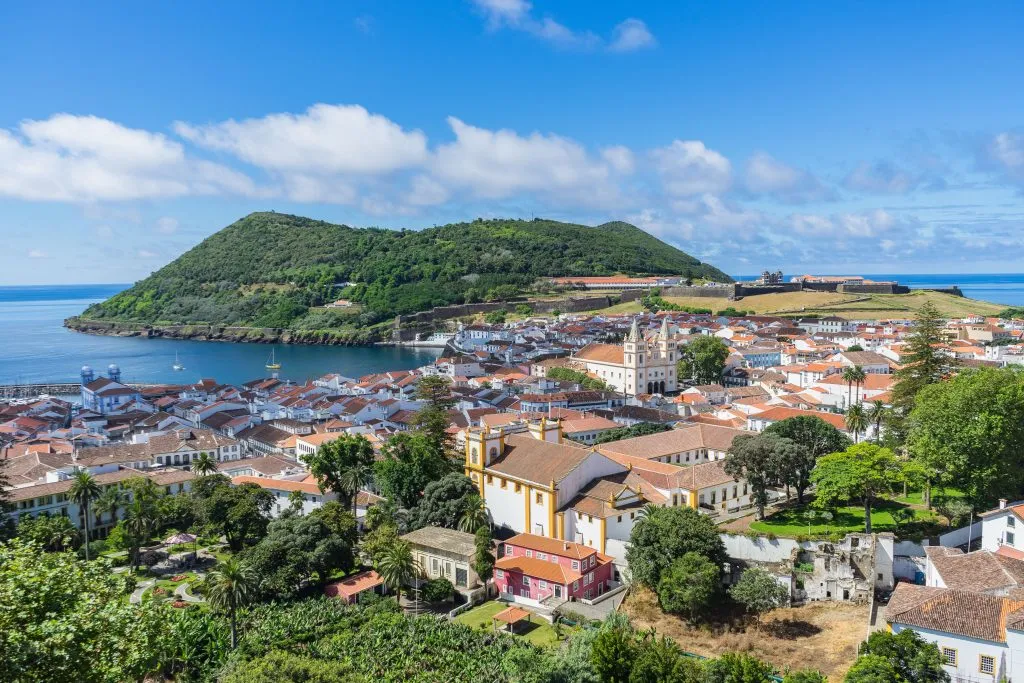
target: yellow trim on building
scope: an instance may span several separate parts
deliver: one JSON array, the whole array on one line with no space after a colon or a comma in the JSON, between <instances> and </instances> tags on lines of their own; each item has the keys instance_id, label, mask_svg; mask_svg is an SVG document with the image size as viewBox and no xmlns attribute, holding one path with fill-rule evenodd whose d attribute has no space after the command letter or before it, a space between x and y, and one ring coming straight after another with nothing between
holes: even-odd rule
<instances>
[{"instance_id":1,"label":"yellow trim on building","mask_svg":"<svg viewBox=\"0 0 1024 683\"><path fill-rule=\"evenodd\" d=\"M531 505L532 487L525 484L523 489L525 496L524 498L525 502L525 524L524 533L531 533Z\"/></svg>"},{"instance_id":2,"label":"yellow trim on building","mask_svg":"<svg viewBox=\"0 0 1024 683\"><path fill-rule=\"evenodd\" d=\"M564 526L564 512L560 512L557 516L557 534L556 538L563 540L565 539Z\"/></svg>"},{"instance_id":3,"label":"yellow trim on building","mask_svg":"<svg viewBox=\"0 0 1024 683\"><path fill-rule=\"evenodd\" d=\"M548 512L549 520L549 524L546 535L552 538L557 538L555 516L556 497L555 486L555 482L551 481L551 490L547 495Z\"/></svg>"},{"instance_id":4,"label":"yellow trim on building","mask_svg":"<svg viewBox=\"0 0 1024 683\"><path fill-rule=\"evenodd\" d=\"M606 518L602 517L600 519L600 532L599 547L599 551L603 554L605 553L606 539Z\"/></svg>"}]
</instances>

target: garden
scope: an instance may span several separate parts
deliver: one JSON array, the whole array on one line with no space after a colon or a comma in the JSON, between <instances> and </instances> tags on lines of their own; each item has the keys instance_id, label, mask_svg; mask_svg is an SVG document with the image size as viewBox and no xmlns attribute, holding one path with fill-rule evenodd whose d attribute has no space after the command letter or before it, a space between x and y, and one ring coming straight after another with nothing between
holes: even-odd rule
<instances>
[{"instance_id":1,"label":"garden","mask_svg":"<svg viewBox=\"0 0 1024 683\"><path fill-rule=\"evenodd\" d=\"M563 632L560 636L560 631L570 629L561 626L556 627L534 613L529 622L521 621L515 625L515 635L519 636L531 643L540 647L555 647L566 637ZM495 627L494 616L507 608L509 604L491 600L471 609L457 616L454 621L478 631L492 632ZM506 626L498 622L498 629Z\"/></svg>"}]
</instances>

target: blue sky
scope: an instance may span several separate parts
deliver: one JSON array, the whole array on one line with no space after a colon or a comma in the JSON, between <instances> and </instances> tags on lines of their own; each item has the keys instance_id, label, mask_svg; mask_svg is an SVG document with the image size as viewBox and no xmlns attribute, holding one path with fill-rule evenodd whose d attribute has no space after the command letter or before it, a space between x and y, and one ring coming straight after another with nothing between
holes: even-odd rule
<instances>
[{"instance_id":1,"label":"blue sky","mask_svg":"<svg viewBox=\"0 0 1024 683\"><path fill-rule=\"evenodd\" d=\"M1018 272L1024 251L1024 89L1020 88L1024 10L1020 3L708 3L505 0L360 1L315 3L7 3L0 11L0 64L5 65L0 108L0 284L124 282L142 278L210 234L251 211L272 209L357 225L416 228L479 216L547 217L591 223L624 219L734 274L781 268L788 272Z\"/></svg>"}]
</instances>

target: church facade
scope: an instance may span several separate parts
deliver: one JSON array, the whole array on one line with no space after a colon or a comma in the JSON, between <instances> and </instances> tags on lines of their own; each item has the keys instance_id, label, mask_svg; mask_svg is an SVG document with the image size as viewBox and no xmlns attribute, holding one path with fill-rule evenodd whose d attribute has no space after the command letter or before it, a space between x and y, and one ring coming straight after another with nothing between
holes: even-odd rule
<instances>
[{"instance_id":1,"label":"church facade","mask_svg":"<svg viewBox=\"0 0 1024 683\"><path fill-rule=\"evenodd\" d=\"M669 335L668 320L664 318L659 333L650 339L642 338L635 319L622 345L599 343L588 344L574 355L573 359L591 373L605 382L611 388L628 396L640 394L664 394L678 390L676 371L678 356L677 344Z\"/></svg>"}]
</instances>

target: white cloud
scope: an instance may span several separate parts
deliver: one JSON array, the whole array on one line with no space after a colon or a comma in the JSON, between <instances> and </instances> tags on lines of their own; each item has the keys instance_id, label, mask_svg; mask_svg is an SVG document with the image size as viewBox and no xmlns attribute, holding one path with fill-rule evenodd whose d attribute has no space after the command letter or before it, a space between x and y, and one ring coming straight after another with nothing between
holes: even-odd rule
<instances>
[{"instance_id":1,"label":"white cloud","mask_svg":"<svg viewBox=\"0 0 1024 683\"><path fill-rule=\"evenodd\" d=\"M654 150L651 154L657 170L661 176L666 190L673 195L682 196L710 193L718 193L727 190L731 184L731 165L728 159L718 152L707 148L702 141L675 140L668 146Z\"/></svg>"},{"instance_id":2,"label":"white cloud","mask_svg":"<svg viewBox=\"0 0 1024 683\"><path fill-rule=\"evenodd\" d=\"M529 18L532 4L526 0L472 0L475 5L484 13L491 29L496 29L505 24L514 26Z\"/></svg>"},{"instance_id":3,"label":"white cloud","mask_svg":"<svg viewBox=\"0 0 1024 683\"><path fill-rule=\"evenodd\" d=\"M162 234L174 234L179 229L179 221L173 217L165 216L158 219L156 223L156 231Z\"/></svg>"},{"instance_id":4,"label":"white cloud","mask_svg":"<svg viewBox=\"0 0 1024 683\"><path fill-rule=\"evenodd\" d=\"M626 174L631 174L635 168L635 161L633 153L628 147L619 145L605 148L601 151L602 158L607 162L612 169L619 173Z\"/></svg>"},{"instance_id":5,"label":"white cloud","mask_svg":"<svg viewBox=\"0 0 1024 683\"><path fill-rule=\"evenodd\" d=\"M32 249L27 252L27 257L31 259L47 259L51 256L46 252L42 250L38 249Z\"/></svg>"},{"instance_id":6,"label":"white cloud","mask_svg":"<svg viewBox=\"0 0 1024 683\"><path fill-rule=\"evenodd\" d=\"M979 166L985 169L997 171L1005 182L1016 185L1024 189L1024 134L1004 132L992 137L983 147L979 154Z\"/></svg>"},{"instance_id":7,"label":"white cloud","mask_svg":"<svg viewBox=\"0 0 1024 683\"><path fill-rule=\"evenodd\" d=\"M141 249L137 251L137 257L144 259L152 259L157 257L159 255L154 252L145 249Z\"/></svg>"},{"instance_id":8,"label":"white cloud","mask_svg":"<svg viewBox=\"0 0 1024 683\"><path fill-rule=\"evenodd\" d=\"M22 121L17 133L0 129L0 194L28 200L82 202L110 200L114 201L224 193L255 194L257 189L246 176L221 165L189 158L181 145L161 134L135 129L98 117L59 114L42 121Z\"/></svg>"},{"instance_id":9,"label":"white cloud","mask_svg":"<svg viewBox=\"0 0 1024 683\"><path fill-rule=\"evenodd\" d=\"M371 113L359 105L315 104L302 114L278 113L259 118L200 125L178 122L174 124L175 131L184 138L205 148L228 152L253 165L272 170L323 173L384 173L420 164L427 158L427 138L421 131L407 131L386 117Z\"/></svg>"},{"instance_id":10,"label":"white cloud","mask_svg":"<svg viewBox=\"0 0 1024 683\"><path fill-rule=\"evenodd\" d=\"M799 203L829 198L831 194L827 188L809 172L786 165L765 152L756 152L746 163L744 180L746 188L750 193L771 195L788 202Z\"/></svg>"},{"instance_id":11,"label":"white cloud","mask_svg":"<svg viewBox=\"0 0 1024 683\"><path fill-rule=\"evenodd\" d=\"M883 194L905 194L917 188L920 182L921 178L906 171L887 161L879 161L872 164L865 162L860 163L844 180L844 184L848 189Z\"/></svg>"},{"instance_id":12,"label":"white cloud","mask_svg":"<svg viewBox=\"0 0 1024 683\"><path fill-rule=\"evenodd\" d=\"M407 195L406 200L409 204L420 206L426 206L442 204L450 198L450 193L443 185L427 175L419 175L413 178L411 191Z\"/></svg>"},{"instance_id":13,"label":"white cloud","mask_svg":"<svg viewBox=\"0 0 1024 683\"><path fill-rule=\"evenodd\" d=\"M789 217L789 224L793 231L798 234L812 237L816 236L820 237L825 236L833 232L835 225L829 218L822 216L810 214L795 214Z\"/></svg>"},{"instance_id":14,"label":"white cloud","mask_svg":"<svg viewBox=\"0 0 1024 683\"><path fill-rule=\"evenodd\" d=\"M610 171L608 165L592 158L582 146L572 140L551 134L546 135L535 132L527 136L505 129L494 131L469 125L454 117L449 117L448 121L456 137L455 141L438 147L432 167L436 179L451 186L468 189L477 197L492 199L503 198L530 191L551 195L557 193L577 199L587 197L592 201L608 200L608 179Z\"/></svg>"},{"instance_id":15,"label":"white cloud","mask_svg":"<svg viewBox=\"0 0 1024 683\"><path fill-rule=\"evenodd\" d=\"M884 210L878 209L863 213L848 213L840 214L837 218L836 223L847 235L855 237L873 237L890 229L895 223L893 216Z\"/></svg>"},{"instance_id":16,"label":"white cloud","mask_svg":"<svg viewBox=\"0 0 1024 683\"><path fill-rule=\"evenodd\" d=\"M657 42L645 23L641 20L629 17L614 28L609 50L615 52L628 52L656 46Z\"/></svg>"}]
</instances>

